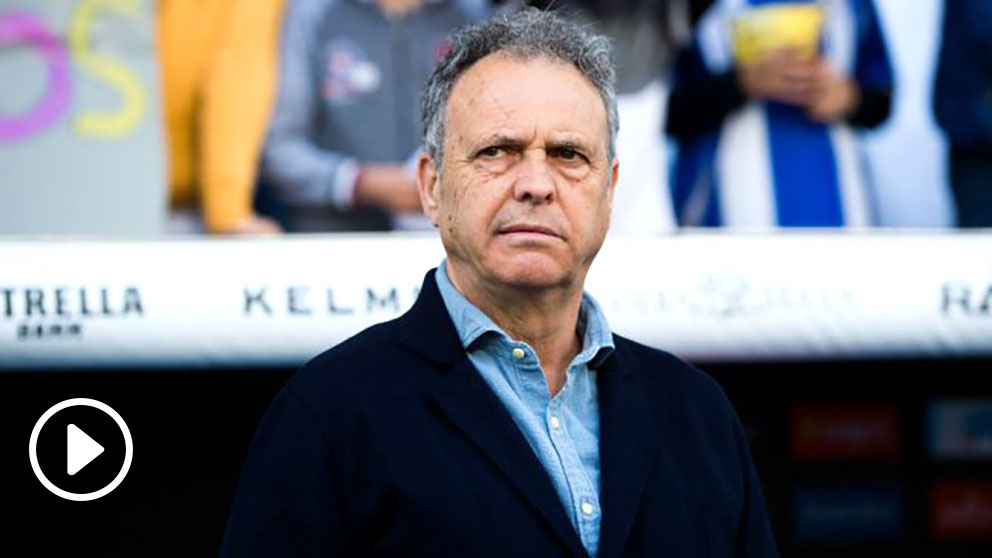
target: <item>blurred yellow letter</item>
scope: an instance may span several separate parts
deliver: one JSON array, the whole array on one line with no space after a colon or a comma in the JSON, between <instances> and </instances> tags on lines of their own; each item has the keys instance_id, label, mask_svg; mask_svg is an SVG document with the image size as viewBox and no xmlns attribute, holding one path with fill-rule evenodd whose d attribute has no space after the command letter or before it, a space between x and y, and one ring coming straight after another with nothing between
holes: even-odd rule
<instances>
[{"instance_id":1,"label":"blurred yellow letter","mask_svg":"<svg viewBox=\"0 0 992 558\"><path fill-rule=\"evenodd\" d=\"M69 38L73 59L81 71L96 79L103 80L119 92L122 98L121 108L113 112L85 112L77 117L75 126L78 134L92 137L113 138L127 135L136 128L146 108L146 99L145 92L137 75L120 63L102 57L92 52L87 42L91 21L101 12L109 10L132 16L137 15L140 0L82 0L78 5L72 18Z\"/></svg>"}]
</instances>

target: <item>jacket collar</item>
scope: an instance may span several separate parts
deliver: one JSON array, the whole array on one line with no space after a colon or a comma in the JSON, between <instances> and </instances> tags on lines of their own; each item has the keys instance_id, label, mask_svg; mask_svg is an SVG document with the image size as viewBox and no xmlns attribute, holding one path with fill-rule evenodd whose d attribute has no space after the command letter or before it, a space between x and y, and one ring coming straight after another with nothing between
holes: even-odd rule
<instances>
[{"instance_id":1,"label":"jacket collar","mask_svg":"<svg viewBox=\"0 0 992 558\"><path fill-rule=\"evenodd\" d=\"M453 322L445 307L437 287L434 275L437 270L433 269L427 272L414 305L398 319L399 338L401 343L415 353L436 363L451 364L464 358L465 354Z\"/></svg>"}]
</instances>

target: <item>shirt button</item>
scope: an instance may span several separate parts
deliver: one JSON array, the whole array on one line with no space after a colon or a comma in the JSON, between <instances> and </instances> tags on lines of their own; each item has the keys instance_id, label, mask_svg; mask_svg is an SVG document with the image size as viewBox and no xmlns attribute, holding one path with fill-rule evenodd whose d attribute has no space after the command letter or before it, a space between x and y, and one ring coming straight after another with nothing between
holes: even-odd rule
<instances>
[{"instance_id":1,"label":"shirt button","mask_svg":"<svg viewBox=\"0 0 992 558\"><path fill-rule=\"evenodd\" d=\"M514 358L518 359L522 359L525 355L525 351L521 348L518 347L513 349L512 354Z\"/></svg>"},{"instance_id":2,"label":"shirt button","mask_svg":"<svg viewBox=\"0 0 992 558\"><path fill-rule=\"evenodd\" d=\"M552 429L557 430L560 428L560 420L555 416L551 416L550 419L550 425Z\"/></svg>"},{"instance_id":3,"label":"shirt button","mask_svg":"<svg viewBox=\"0 0 992 558\"><path fill-rule=\"evenodd\" d=\"M594 512L594 506L590 502L586 501L587 502L582 502L581 506L581 510L584 515L588 517L592 516Z\"/></svg>"}]
</instances>

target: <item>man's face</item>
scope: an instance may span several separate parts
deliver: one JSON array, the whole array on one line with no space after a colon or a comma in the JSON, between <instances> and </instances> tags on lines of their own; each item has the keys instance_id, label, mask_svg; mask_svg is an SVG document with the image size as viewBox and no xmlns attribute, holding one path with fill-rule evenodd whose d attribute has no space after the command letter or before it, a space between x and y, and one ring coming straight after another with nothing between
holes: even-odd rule
<instances>
[{"instance_id":1,"label":"man's face","mask_svg":"<svg viewBox=\"0 0 992 558\"><path fill-rule=\"evenodd\" d=\"M606 108L596 89L571 65L542 58L523 60L499 54L483 58L463 74L452 89L447 105L443 166L438 176L432 158L421 157L418 176L425 213L438 225L447 254L460 279L483 287L548 288L582 281L607 232L618 165L608 157Z\"/></svg>"}]
</instances>

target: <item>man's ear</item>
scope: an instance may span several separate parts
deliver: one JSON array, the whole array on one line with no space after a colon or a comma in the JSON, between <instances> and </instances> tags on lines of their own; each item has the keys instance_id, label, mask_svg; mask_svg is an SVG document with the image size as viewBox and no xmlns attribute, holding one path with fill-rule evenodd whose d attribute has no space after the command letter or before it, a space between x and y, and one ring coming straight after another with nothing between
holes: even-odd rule
<instances>
[{"instance_id":1,"label":"man's ear","mask_svg":"<svg viewBox=\"0 0 992 558\"><path fill-rule=\"evenodd\" d=\"M439 178L435 159L424 149L418 157L416 172L418 190L424 214L427 216L433 226L437 227L438 223L438 206Z\"/></svg>"},{"instance_id":2,"label":"man's ear","mask_svg":"<svg viewBox=\"0 0 992 558\"><path fill-rule=\"evenodd\" d=\"M612 198L615 193L615 190L617 183L619 175L619 157L614 157L611 167L610 197Z\"/></svg>"}]
</instances>

